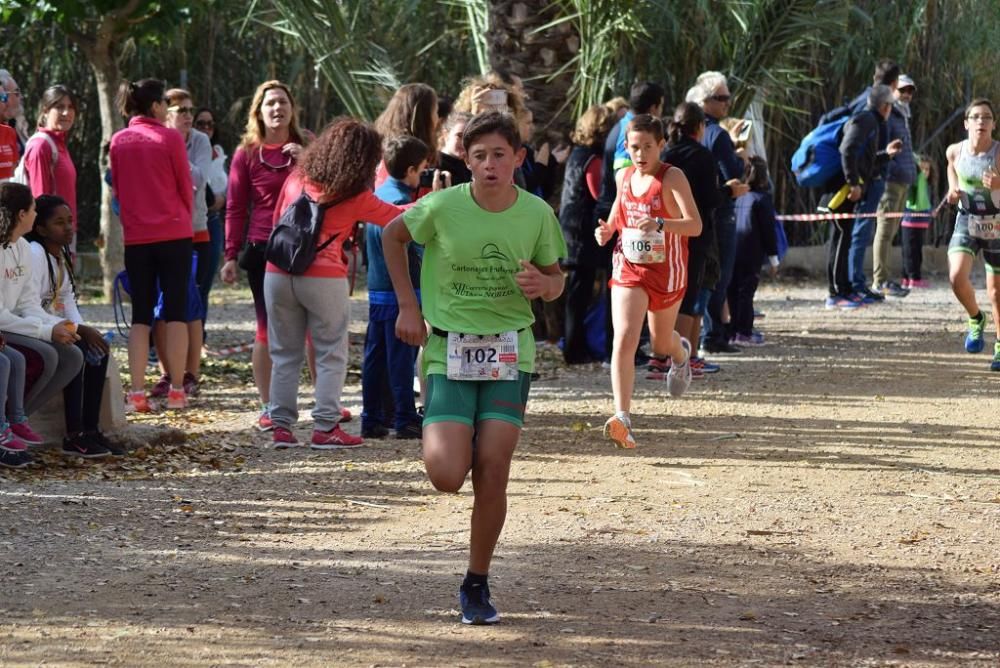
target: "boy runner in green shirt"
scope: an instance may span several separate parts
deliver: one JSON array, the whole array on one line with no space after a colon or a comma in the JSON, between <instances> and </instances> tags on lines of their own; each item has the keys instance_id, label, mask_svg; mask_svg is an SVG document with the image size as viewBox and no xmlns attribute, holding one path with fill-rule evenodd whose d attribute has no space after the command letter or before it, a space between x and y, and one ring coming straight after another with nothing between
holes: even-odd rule
<instances>
[{"instance_id":1,"label":"boy runner in green shirt","mask_svg":"<svg viewBox=\"0 0 1000 668\"><path fill-rule=\"evenodd\" d=\"M506 517L506 490L511 460L521 432L535 355L530 300L539 297L551 302L561 294L565 282L557 261L566 255L566 245L553 210L544 201L513 185L513 175L525 156L515 121L507 113L489 112L473 117L465 128L463 143L474 181L428 195L384 229L383 244L385 260L399 304L396 335L409 345L425 345L423 362L427 380L422 454L430 482L441 491L458 492L471 468L474 493L468 571L460 589L461 621L467 624L493 624L500 618L491 602L487 577L492 556ZM420 283L423 312L407 271L406 246L411 240L425 246Z\"/></svg>"}]
</instances>

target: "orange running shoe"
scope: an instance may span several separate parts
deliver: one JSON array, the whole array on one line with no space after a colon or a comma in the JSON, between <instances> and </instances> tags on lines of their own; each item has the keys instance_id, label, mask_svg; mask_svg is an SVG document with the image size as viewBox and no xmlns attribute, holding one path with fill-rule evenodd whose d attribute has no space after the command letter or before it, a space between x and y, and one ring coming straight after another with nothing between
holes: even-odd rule
<instances>
[{"instance_id":1,"label":"orange running shoe","mask_svg":"<svg viewBox=\"0 0 1000 668\"><path fill-rule=\"evenodd\" d=\"M637 445L631 430L630 420L627 418L622 418L616 415L608 419L605 424L603 432L605 437L613 441L618 448L627 449L634 449Z\"/></svg>"}]
</instances>

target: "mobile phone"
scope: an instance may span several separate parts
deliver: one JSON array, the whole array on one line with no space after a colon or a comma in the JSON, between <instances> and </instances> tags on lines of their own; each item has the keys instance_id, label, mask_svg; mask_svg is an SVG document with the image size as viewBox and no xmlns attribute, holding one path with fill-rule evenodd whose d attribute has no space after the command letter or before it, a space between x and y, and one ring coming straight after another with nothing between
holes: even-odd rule
<instances>
[{"instance_id":1,"label":"mobile phone","mask_svg":"<svg viewBox=\"0 0 1000 668\"><path fill-rule=\"evenodd\" d=\"M433 188L434 169L428 168L421 171L420 175L419 188Z\"/></svg>"},{"instance_id":2,"label":"mobile phone","mask_svg":"<svg viewBox=\"0 0 1000 668\"><path fill-rule=\"evenodd\" d=\"M483 104L493 107L506 107L508 103L508 94L506 90L500 89L492 89L483 94Z\"/></svg>"},{"instance_id":3,"label":"mobile phone","mask_svg":"<svg viewBox=\"0 0 1000 668\"><path fill-rule=\"evenodd\" d=\"M752 126L752 122L749 120L745 120L737 137L737 141L742 142L748 141L751 135Z\"/></svg>"}]
</instances>

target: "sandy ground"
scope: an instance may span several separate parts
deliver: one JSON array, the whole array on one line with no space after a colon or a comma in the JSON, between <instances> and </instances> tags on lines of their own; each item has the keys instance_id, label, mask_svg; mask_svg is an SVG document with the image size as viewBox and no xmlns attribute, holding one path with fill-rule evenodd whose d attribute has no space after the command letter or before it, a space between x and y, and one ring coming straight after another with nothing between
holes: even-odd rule
<instances>
[{"instance_id":1,"label":"sandy ground","mask_svg":"<svg viewBox=\"0 0 1000 668\"><path fill-rule=\"evenodd\" d=\"M417 443L383 440L351 453L276 451L251 427L254 395L242 356L207 364L208 387L191 411L148 418L190 431L188 442L151 444L116 464L68 462L52 452L28 472L0 471L0 614L0 665L155 666L592 666L625 665L996 666L1000 661L1000 401L987 354L967 355L961 347L962 316L944 286L856 313L827 312L818 286L785 283L763 287L759 301L769 345L722 359L723 372L693 385L688 396L670 401L659 384L640 380L636 403L637 451L615 451L598 431L611 408L610 379L599 367L565 369L548 349L531 396L530 420L515 458L508 520L490 578L503 624L477 629L457 624L457 588L464 570L471 493L437 494L424 479ZM244 300L215 307L214 345L248 340L251 318ZM360 411L358 379L352 374L345 402ZM91 317L106 318L109 310L91 306Z\"/></svg>"}]
</instances>

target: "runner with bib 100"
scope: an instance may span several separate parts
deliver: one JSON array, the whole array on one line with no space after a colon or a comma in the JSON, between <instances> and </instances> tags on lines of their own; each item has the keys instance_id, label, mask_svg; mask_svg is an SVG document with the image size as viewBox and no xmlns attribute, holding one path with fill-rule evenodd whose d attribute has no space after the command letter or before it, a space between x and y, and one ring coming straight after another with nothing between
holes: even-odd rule
<instances>
[{"instance_id":1,"label":"runner with bib 100","mask_svg":"<svg viewBox=\"0 0 1000 668\"><path fill-rule=\"evenodd\" d=\"M626 145L633 164L617 173L618 193L608 221L600 220L594 234L602 247L617 232L620 238L614 250L611 281L614 339L612 358L612 381L616 413L605 423L604 432L620 448L635 448L629 413L635 378L635 356L644 319L648 313L653 363L666 370L668 357L671 363L665 377L669 395L679 397L691 383L691 344L675 331L676 318L687 286L687 237L701 234L702 223L687 180L682 171L660 161L659 156L665 145L662 121L646 114L634 117L626 129Z\"/></svg>"},{"instance_id":2,"label":"runner with bib 100","mask_svg":"<svg viewBox=\"0 0 1000 668\"><path fill-rule=\"evenodd\" d=\"M964 124L968 134L967 139L948 147L946 153L948 161L949 202L959 206L953 234L948 248L949 272L953 292L969 315L965 347L968 353L979 353L984 347L984 330L986 317L979 308L970 276L974 259L981 249L984 259L988 292L995 324L1000 322L1000 220L1000 143L992 139L992 133L995 127L995 113L988 99L975 99L966 109ZM1000 372L1000 339L995 344L991 370Z\"/></svg>"}]
</instances>

